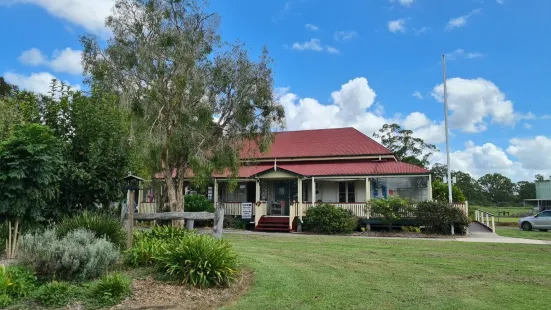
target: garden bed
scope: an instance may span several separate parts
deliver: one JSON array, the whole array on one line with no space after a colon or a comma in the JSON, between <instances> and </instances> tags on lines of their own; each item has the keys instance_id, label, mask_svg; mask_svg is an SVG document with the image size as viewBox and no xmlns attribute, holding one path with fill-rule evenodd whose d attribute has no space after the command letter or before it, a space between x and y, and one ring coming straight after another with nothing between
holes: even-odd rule
<instances>
[{"instance_id":1,"label":"garden bed","mask_svg":"<svg viewBox=\"0 0 551 310\"><path fill-rule=\"evenodd\" d=\"M237 275L236 280L227 287L223 288L200 289L176 284L169 283L157 280L150 276L133 280L132 286L133 290L133 295L125 300L120 304L112 307L109 309L214 309L233 302L240 296L247 292L251 285L253 278L253 273L249 271L242 271Z\"/></svg>"}]
</instances>

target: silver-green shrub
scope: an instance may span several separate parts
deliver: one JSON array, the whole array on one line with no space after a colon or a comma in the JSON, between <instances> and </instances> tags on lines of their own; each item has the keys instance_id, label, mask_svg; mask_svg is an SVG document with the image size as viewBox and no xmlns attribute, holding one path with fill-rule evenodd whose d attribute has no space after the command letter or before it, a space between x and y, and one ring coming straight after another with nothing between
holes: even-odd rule
<instances>
[{"instance_id":1,"label":"silver-green shrub","mask_svg":"<svg viewBox=\"0 0 551 310\"><path fill-rule=\"evenodd\" d=\"M26 234L21 238L18 258L21 263L31 268L36 272L38 276L46 279L67 280L83 280L97 278L107 271L109 267L116 263L120 255L119 251L115 245L103 238L96 238L92 232L80 229L70 232L64 237L58 238L54 229L50 229L41 233L31 234Z\"/></svg>"}]
</instances>

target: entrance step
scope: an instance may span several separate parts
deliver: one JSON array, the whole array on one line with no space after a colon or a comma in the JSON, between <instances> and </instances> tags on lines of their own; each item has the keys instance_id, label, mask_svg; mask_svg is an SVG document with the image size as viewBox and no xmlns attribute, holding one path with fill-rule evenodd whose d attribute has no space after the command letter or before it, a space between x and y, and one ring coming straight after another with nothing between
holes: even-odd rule
<instances>
[{"instance_id":1,"label":"entrance step","mask_svg":"<svg viewBox=\"0 0 551 310\"><path fill-rule=\"evenodd\" d=\"M258 224L255 229L256 231L277 232L290 232L291 230L289 223L289 217L270 217L262 216Z\"/></svg>"}]
</instances>

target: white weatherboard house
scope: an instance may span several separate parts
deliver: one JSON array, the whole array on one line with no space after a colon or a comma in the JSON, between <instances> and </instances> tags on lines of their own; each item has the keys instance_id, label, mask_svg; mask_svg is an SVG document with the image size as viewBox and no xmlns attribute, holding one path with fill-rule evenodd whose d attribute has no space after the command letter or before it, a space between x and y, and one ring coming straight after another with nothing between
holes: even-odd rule
<instances>
[{"instance_id":1,"label":"white weatherboard house","mask_svg":"<svg viewBox=\"0 0 551 310\"><path fill-rule=\"evenodd\" d=\"M257 231L289 231L294 229L293 224L296 219L301 219L306 214L306 210L318 202L329 203L341 208L350 210L359 217L377 219L377 215L366 212L366 201L396 196L407 198L414 201L432 200L431 176L429 171L420 167L398 161L392 152L354 128L337 128L331 129L292 131L275 133L275 139L266 153L260 153L253 143L244 143L252 146L244 149L241 154L241 166L238 173L238 187L232 192L229 188L229 175L215 173L212 177L214 186L208 197L214 201L224 205L226 215L240 216L253 222ZM155 210L155 203L143 192L140 210Z\"/></svg>"},{"instance_id":2,"label":"white weatherboard house","mask_svg":"<svg viewBox=\"0 0 551 310\"><path fill-rule=\"evenodd\" d=\"M429 171L423 168L398 161L392 152L354 128L327 129L281 132L276 133L274 142L266 153L260 153L256 150L244 149L241 158L243 164L238 173L238 188L232 192L228 188L228 175L213 175L214 183L214 201L225 204L226 215L242 215L243 205L248 210L252 204L252 218L258 231L288 231L293 229L293 220L305 215L307 209L317 202L329 203L353 211L358 217L370 217L365 211L366 200L398 196L416 201L432 200L431 177Z\"/></svg>"}]
</instances>

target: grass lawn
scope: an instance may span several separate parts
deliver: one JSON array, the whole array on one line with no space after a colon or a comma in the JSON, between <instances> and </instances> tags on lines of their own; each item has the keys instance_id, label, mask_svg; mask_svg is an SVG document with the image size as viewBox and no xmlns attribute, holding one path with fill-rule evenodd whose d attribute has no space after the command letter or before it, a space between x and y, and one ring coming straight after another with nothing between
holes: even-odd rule
<instances>
[{"instance_id":1,"label":"grass lawn","mask_svg":"<svg viewBox=\"0 0 551 310\"><path fill-rule=\"evenodd\" d=\"M546 264L551 256L551 246L474 243L446 241L400 240L339 237L236 235L227 234L226 238L230 240L241 255L245 266L253 270L255 274L255 283L250 291L226 309L521 309L548 309L551 304L551 270Z\"/></svg>"},{"instance_id":2,"label":"grass lawn","mask_svg":"<svg viewBox=\"0 0 551 310\"><path fill-rule=\"evenodd\" d=\"M476 208L480 210L494 214L497 218L499 212L509 212L510 216L514 216L518 214L528 214L533 209L530 207L500 207L492 206L494 207L482 206L477 206L473 205L472 208Z\"/></svg>"},{"instance_id":3,"label":"grass lawn","mask_svg":"<svg viewBox=\"0 0 551 310\"><path fill-rule=\"evenodd\" d=\"M496 227L496 233L501 236L519 238L533 239L542 240L551 240L551 231L546 232L542 232L538 230L528 231L524 231L518 228L514 227Z\"/></svg>"},{"instance_id":4,"label":"grass lawn","mask_svg":"<svg viewBox=\"0 0 551 310\"><path fill-rule=\"evenodd\" d=\"M520 217L512 217L514 218L508 217L500 217L498 222L498 218L496 215L495 219L495 223L517 223L519 221Z\"/></svg>"}]
</instances>

